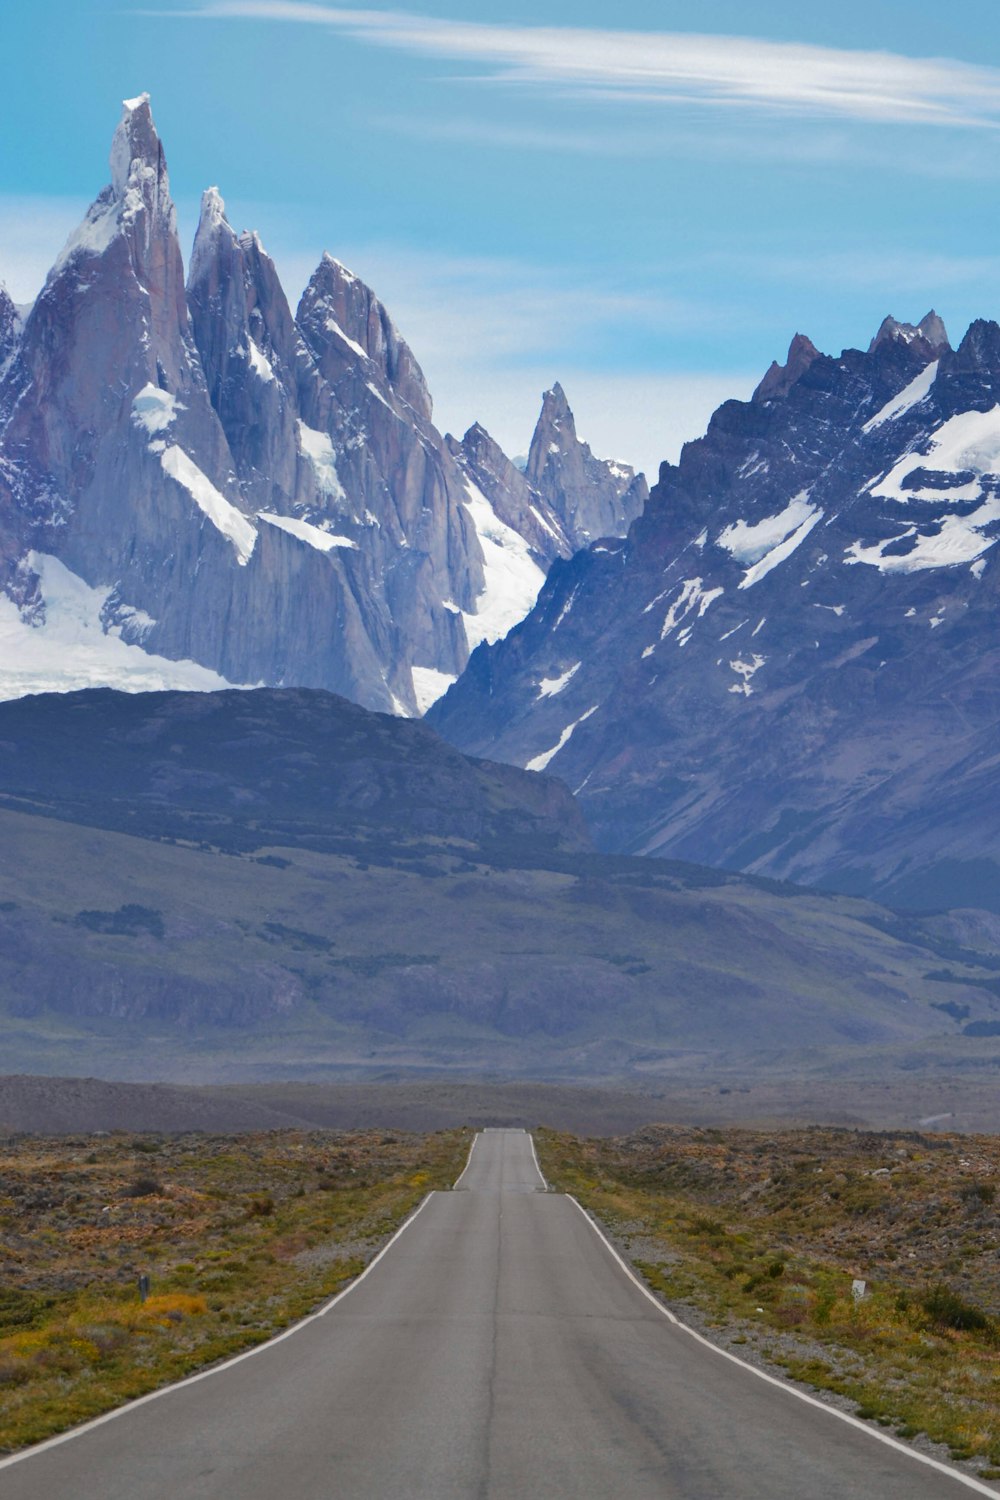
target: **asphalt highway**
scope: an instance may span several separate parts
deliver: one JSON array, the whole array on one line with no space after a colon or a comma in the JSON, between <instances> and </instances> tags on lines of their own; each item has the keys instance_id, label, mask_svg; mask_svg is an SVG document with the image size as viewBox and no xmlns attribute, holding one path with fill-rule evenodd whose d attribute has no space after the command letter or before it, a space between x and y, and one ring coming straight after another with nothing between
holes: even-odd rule
<instances>
[{"instance_id":1,"label":"asphalt highway","mask_svg":"<svg viewBox=\"0 0 1000 1500\"><path fill-rule=\"evenodd\" d=\"M544 1190L527 1133L489 1130L478 1137L468 1166L452 1192L434 1194L366 1276L323 1315L236 1362L0 1467L0 1500L693 1500L942 1500L998 1490L926 1465L706 1348L665 1316L632 1280L572 1200Z\"/></svg>"}]
</instances>

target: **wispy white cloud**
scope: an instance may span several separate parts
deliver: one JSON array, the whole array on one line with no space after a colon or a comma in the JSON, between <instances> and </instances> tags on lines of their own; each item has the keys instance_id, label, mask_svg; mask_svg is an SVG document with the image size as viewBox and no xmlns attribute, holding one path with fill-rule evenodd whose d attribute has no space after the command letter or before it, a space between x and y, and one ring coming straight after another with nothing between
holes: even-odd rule
<instances>
[{"instance_id":1,"label":"wispy white cloud","mask_svg":"<svg viewBox=\"0 0 1000 1500\"><path fill-rule=\"evenodd\" d=\"M762 114L742 121L737 131L730 116L718 116L709 124L705 116L675 115L654 131L631 115L632 124L605 116L592 129L556 128L550 123L509 123L466 113L434 118L424 113L371 113L364 118L366 128L390 132L401 139L537 153L581 155L591 158L661 158L753 164L776 161L789 166L842 168L856 177L862 171L956 181L1000 178L1000 157L991 131L908 133L869 131L861 135L848 121L815 122L809 130L791 131L780 117Z\"/></svg>"},{"instance_id":2,"label":"wispy white cloud","mask_svg":"<svg viewBox=\"0 0 1000 1500\"><path fill-rule=\"evenodd\" d=\"M403 137L441 143L573 154L591 158L598 156L633 158L661 154L665 144L659 136L638 129L626 131L555 129L548 125L512 124L478 118L465 114L458 117L433 119L420 114L370 114L365 121L365 125Z\"/></svg>"},{"instance_id":3,"label":"wispy white cloud","mask_svg":"<svg viewBox=\"0 0 1000 1500\"><path fill-rule=\"evenodd\" d=\"M499 81L559 88L604 98L770 111L869 122L996 128L1000 120L1000 70L945 58L915 58L895 53L837 49L745 37L577 28L534 27L439 19L396 11L342 8L293 0L204 0L198 7L170 13L207 19L272 21L337 29L374 44L482 67L484 76Z\"/></svg>"}]
</instances>

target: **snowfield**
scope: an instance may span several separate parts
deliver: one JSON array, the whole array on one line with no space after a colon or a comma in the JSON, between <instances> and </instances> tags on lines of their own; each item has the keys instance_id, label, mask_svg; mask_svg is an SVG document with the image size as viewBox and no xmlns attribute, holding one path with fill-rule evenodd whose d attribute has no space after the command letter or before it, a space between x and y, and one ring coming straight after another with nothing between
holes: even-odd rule
<instances>
[{"instance_id":1,"label":"snowfield","mask_svg":"<svg viewBox=\"0 0 1000 1500\"><path fill-rule=\"evenodd\" d=\"M31 552L27 560L40 577L45 619L33 625L23 620L14 602L0 593L0 699L11 699L34 693L66 692L95 687L109 687L128 692L169 690L212 691L238 686L192 661L175 661L148 653L139 646L121 640L118 626L104 632L101 615L112 589L90 587L53 556ZM144 616L135 623L148 630L155 622Z\"/></svg>"}]
</instances>

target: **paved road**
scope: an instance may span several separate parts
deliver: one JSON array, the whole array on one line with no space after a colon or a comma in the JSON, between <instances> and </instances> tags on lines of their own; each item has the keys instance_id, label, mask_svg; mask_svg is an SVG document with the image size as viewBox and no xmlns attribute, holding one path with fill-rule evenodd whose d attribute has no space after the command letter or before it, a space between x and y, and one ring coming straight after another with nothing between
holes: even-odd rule
<instances>
[{"instance_id":1,"label":"paved road","mask_svg":"<svg viewBox=\"0 0 1000 1500\"><path fill-rule=\"evenodd\" d=\"M391 1500L946 1500L970 1493L966 1486L764 1382L705 1348L668 1321L631 1281L569 1198L544 1192L525 1133L501 1130L482 1134L455 1192L435 1194L371 1273L323 1317L215 1375L181 1387L0 1470L0 1500Z\"/></svg>"}]
</instances>

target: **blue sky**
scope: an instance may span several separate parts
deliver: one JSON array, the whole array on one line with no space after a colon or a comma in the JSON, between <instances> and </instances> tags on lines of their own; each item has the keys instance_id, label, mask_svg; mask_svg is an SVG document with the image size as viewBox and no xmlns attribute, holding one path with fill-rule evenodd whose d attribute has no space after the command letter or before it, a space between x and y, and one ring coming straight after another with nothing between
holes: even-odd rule
<instances>
[{"instance_id":1,"label":"blue sky","mask_svg":"<svg viewBox=\"0 0 1000 1500\"><path fill-rule=\"evenodd\" d=\"M560 378L593 447L654 470L727 394L743 395L799 329L828 351L867 342L886 311L915 321L934 304L957 339L973 316L1000 316L1000 22L995 0L932 5L921 0L842 0L836 8L751 0L620 0L614 11L591 0L438 0L386 9L261 0L8 0L0 16L0 48L10 67L0 99L0 274L18 300L30 299L71 228L107 177L107 151L122 97L150 91L188 244L202 187L218 183L235 226L259 228L294 300L325 247L373 283L427 370L440 426L460 431L478 416L513 453L525 449L544 386Z\"/></svg>"}]
</instances>

